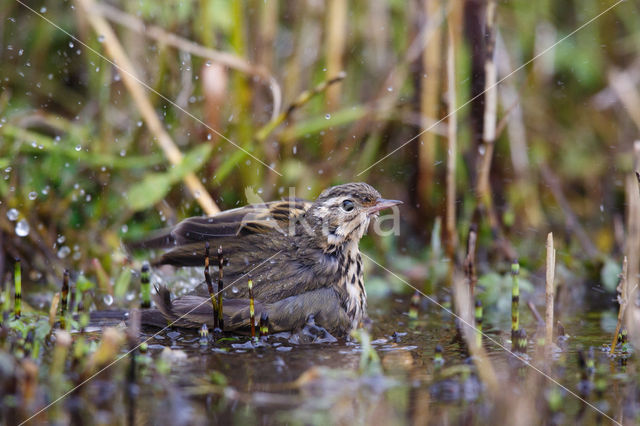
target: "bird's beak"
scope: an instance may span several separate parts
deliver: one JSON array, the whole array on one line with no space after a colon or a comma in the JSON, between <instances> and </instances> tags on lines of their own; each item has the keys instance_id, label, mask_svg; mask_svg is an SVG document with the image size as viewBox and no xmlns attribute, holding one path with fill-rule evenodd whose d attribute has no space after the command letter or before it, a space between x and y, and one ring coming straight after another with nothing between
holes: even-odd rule
<instances>
[{"instance_id":1,"label":"bird's beak","mask_svg":"<svg viewBox=\"0 0 640 426\"><path fill-rule=\"evenodd\" d=\"M379 212L380 211L403 203L402 201L396 200L389 200L381 198L377 199L375 204L367 209L368 214L374 214Z\"/></svg>"}]
</instances>

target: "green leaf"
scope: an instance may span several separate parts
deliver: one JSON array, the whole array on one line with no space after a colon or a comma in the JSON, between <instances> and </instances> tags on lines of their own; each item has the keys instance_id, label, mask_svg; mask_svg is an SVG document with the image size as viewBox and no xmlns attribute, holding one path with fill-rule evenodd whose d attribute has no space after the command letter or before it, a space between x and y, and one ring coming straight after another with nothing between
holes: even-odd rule
<instances>
[{"instance_id":1,"label":"green leaf","mask_svg":"<svg viewBox=\"0 0 640 426\"><path fill-rule=\"evenodd\" d=\"M131 279L132 274L130 268L125 267L120 274L117 279L114 288L114 294L117 299L123 298L127 290L128 290Z\"/></svg>"},{"instance_id":2,"label":"green leaf","mask_svg":"<svg viewBox=\"0 0 640 426\"><path fill-rule=\"evenodd\" d=\"M180 164L174 166L165 173L151 173L145 176L141 182L131 187L128 192L129 206L132 210L137 211L148 208L160 201L164 198L174 184L180 181L188 174L196 171L206 162L210 155L212 149L210 144L202 144L186 154Z\"/></svg>"}]
</instances>

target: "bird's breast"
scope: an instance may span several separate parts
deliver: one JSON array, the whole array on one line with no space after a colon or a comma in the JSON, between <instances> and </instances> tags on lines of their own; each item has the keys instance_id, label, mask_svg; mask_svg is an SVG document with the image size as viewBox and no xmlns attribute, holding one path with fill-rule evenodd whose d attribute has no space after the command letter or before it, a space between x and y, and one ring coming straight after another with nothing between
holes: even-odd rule
<instances>
[{"instance_id":1,"label":"bird's breast","mask_svg":"<svg viewBox=\"0 0 640 426\"><path fill-rule=\"evenodd\" d=\"M351 247L341 255L339 287L343 295L343 307L352 323L352 328L357 328L359 324L365 315L367 303L366 298L366 292L364 286L362 264L362 259L357 246Z\"/></svg>"}]
</instances>

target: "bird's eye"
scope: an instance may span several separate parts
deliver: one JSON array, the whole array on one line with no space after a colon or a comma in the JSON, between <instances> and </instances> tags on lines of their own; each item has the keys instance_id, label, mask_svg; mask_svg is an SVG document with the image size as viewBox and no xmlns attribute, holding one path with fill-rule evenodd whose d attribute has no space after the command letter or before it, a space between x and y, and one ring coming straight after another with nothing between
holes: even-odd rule
<instances>
[{"instance_id":1,"label":"bird's eye","mask_svg":"<svg viewBox=\"0 0 640 426\"><path fill-rule=\"evenodd\" d=\"M342 202L342 209L348 212L353 210L355 206L353 201L347 199Z\"/></svg>"}]
</instances>

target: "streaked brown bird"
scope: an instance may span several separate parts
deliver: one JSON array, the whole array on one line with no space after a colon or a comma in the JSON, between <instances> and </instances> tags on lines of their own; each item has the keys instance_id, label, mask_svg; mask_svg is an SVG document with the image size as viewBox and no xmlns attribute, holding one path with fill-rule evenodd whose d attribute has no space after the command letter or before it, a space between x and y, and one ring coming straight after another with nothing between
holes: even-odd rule
<instances>
[{"instance_id":1,"label":"streaked brown bird","mask_svg":"<svg viewBox=\"0 0 640 426\"><path fill-rule=\"evenodd\" d=\"M135 245L139 248L152 248L173 247L154 262L157 265L200 266L204 264L206 241L213 248L222 247L227 262L223 268L225 283L223 310L224 331L245 332L249 327L249 299L246 273L252 276L256 316L267 314L270 332L295 331L303 327L312 315L316 325L320 326L336 337L344 336L359 325L366 316L367 301L363 278L362 260L358 245L370 222L381 210L400 204L398 200L386 200L371 186L365 183L349 183L328 188L313 202L297 199L290 199L246 206L207 217L195 217L184 220L173 228ZM213 310L206 288L203 284L192 294L172 300L167 289L161 286L155 300L158 309L143 311L142 323L164 327L170 321L181 327L198 328L204 323L213 327Z\"/></svg>"}]
</instances>

